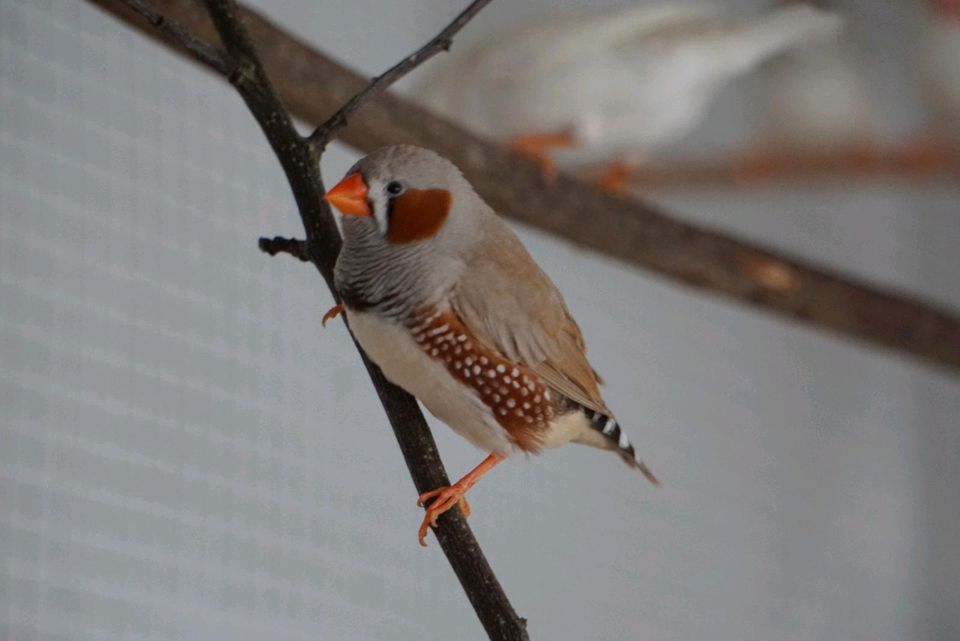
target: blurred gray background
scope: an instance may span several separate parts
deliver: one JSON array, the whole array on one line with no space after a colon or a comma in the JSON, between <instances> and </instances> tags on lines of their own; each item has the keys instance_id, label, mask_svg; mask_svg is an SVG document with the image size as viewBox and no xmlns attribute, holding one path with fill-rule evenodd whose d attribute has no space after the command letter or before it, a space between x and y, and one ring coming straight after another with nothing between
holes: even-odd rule
<instances>
[{"instance_id":1,"label":"blurred gray background","mask_svg":"<svg viewBox=\"0 0 960 641\"><path fill-rule=\"evenodd\" d=\"M186 639L410 640L483 638L483 633L434 539L425 551L415 543L421 510L390 429L342 324L320 329L319 319L332 300L313 268L258 252L257 236L301 233L286 181L262 135L233 89L81 1L0 0L0 638L23 640ZM729 304L521 228L530 250L556 281L585 332L593 362L607 381L606 398L665 485L657 491L607 453L573 447L503 464L471 493L476 535L535 640L951 640L960 638L960 385L955 375ZM960 190L955 183L847 182L663 194L656 199L680 216L736 232L884 285L908 289L960 310ZM465 2L260 0L252 4L322 49L371 74L382 70L442 27ZM873 82L884 136L911 131L922 117L914 64L922 26L921 1L863 2L840 4L855 14L857 45ZM762 76L730 85L688 148L722 150L744 141L762 116ZM494 2L462 36L460 47L514 21L548 15L571 2ZM461 475L484 455L434 421L436 437L452 477ZM339 177L355 156L337 148L323 162L328 184ZM741 14L770 6L754 0L723 3Z\"/></svg>"}]
</instances>

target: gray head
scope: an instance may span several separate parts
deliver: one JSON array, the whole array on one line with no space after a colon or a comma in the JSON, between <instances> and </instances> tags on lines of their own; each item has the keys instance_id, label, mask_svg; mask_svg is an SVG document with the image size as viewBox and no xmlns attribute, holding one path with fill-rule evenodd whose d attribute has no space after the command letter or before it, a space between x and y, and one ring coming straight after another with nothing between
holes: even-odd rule
<instances>
[{"instance_id":1,"label":"gray head","mask_svg":"<svg viewBox=\"0 0 960 641\"><path fill-rule=\"evenodd\" d=\"M439 299L452 287L477 241L485 217L493 214L453 164L430 150L408 145L380 148L362 159L348 172L346 177L325 195L325 199L343 214L344 246L337 263L336 284L348 305L378 308L393 315L409 313L412 307L429 305Z\"/></svg>"}]
</instances>

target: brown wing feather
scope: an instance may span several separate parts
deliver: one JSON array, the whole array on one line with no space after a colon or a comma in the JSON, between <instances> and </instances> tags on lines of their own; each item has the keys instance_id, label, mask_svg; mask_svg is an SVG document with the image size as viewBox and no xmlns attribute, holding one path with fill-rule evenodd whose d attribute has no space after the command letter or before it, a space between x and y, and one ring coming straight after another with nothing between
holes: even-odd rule
<instances>
[{"instance_id":1,"label":"brown wing feather","mask_svg":"<svg viewBox=\"0 0 960 641\"><path fill-rule=\"evenodd\" d=\"M492 216L484 222L486 238L481 250L472 256L452 296L452 305L456 312L476 335L507 357L527 365L546 381L551 388L576 402L601 413L610 414L599 391L599 378L587 361L585 344L580 329L569 313L561 295L547 275L539 268L513 233L502 221Z\"/></svg>"}]
</instances>

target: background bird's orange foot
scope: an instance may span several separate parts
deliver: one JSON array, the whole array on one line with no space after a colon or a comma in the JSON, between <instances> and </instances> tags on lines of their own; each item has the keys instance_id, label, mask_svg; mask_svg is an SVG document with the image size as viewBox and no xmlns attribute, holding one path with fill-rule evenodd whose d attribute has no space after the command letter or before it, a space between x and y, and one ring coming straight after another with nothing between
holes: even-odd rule
<instances>
[{"instance_id":1,"label":"background bird's orange foot","mask_svg":"<svg viewBox=\"0 0 960 641\"><path fill-rule=\"evenodd\" d=\"M325 326L328 321L335 318L341 314L344 310L343 304L337 304L331 308L323 315L322 320L322 326L326 327Z\"/></svg>"},{"instance_id":2,"label":"background bird's orange foot","mask_svg":"<svg viewBox=\"0 0 960 641\"><path fill-rule=\"evenodd\" d=\"M470 516L471 509L464 494L468 488L458 487L459 483L454 485L442 487L421 494L416 503L421 507L432 498L434 499L427 510L418 532L418 538L421 545L426 546L426 538L429 527L437 525L437 518L458 503L465 518Z\"/></svg>"},{"instance_id":3,"label":"background bird's orange foot","mask_svg":"<svg viewBox=\"0 0 960 641\"><path fill-rule=\"evenodd\" d=\"M536 162L546 175L552 175L556 173L555 165L549 153L552 149L573 147L576 143L572 134L568 132L554 132L552 133L534 133L515 136L508 141L508 149L525 156Z\"/></svg>"},{"instance_id":4,"label":"background bird's orange foot","mask_svg":"<svg viewBox=\"0 0 960 641\"><path fill-rule=\"evenodd\" d=\"M600 168L599 172L594 179L594 182L597 187L617 195L621 195L627 192L630 179L637 170L637 164L624 160L619 160Z\"/></svg>"}]
</instances>

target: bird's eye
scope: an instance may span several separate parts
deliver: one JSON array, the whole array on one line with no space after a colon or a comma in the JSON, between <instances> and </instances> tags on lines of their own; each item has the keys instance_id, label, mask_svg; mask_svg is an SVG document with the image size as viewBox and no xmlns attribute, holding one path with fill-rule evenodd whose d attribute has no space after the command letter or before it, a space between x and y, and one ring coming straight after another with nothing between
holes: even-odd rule
<instances>
[{"instance_id":1,"label":"bird's eye","mask_svg":"<svg viewBox=\"0 0 960 641\"><path fill-rule=\"evenodd\" d=\"M390 195L394 196L398 195L403 192L404 188L400 182L396 181L392 181L386 186L386 190Z\"/></svg>"}]
</instances>

